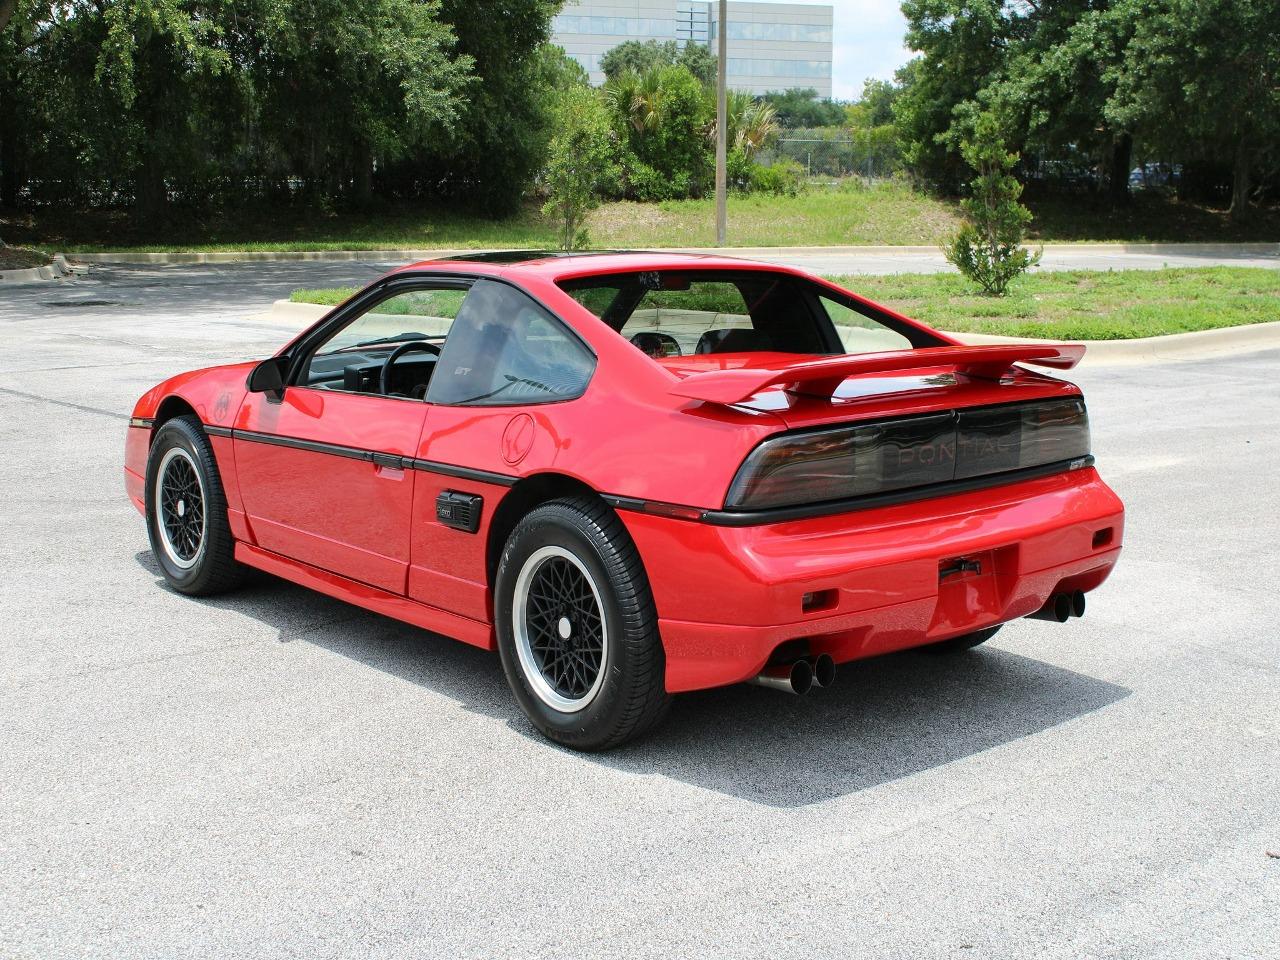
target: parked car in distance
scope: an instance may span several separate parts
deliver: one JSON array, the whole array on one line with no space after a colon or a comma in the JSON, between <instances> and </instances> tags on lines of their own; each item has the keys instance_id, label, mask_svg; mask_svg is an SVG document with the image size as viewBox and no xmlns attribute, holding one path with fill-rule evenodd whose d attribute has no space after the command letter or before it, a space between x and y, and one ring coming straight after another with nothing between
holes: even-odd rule
<instances>
[{"instance_id":1,"label":"parked car in distance","mask_svg":"<svg viewBox=\"0 0 1280 960\"><path fill-rule=\"evenodd\" d=\"M1031 615L1061 621L1083 613L1084 595L1106 580L1122 548L1123 506L1094 468L1086 408L1078 387L1027 366L1070 369L1084 353L1082 345L1010 344L968 346L803 271L722 257L640 253L562 255L522 252L421 262L390 273L342 303L267 359L179 374L139 399L127 433L124 477L166 581L179 593L206 595L235 588L250 567L498 653L515 698L538 730L559 743L583 750L609 749L660 721L675 693L749 681L797 693L833 681L834 665L912 647L957 652L982 643L1008 622Z\"/></svg>"}]
</instances>

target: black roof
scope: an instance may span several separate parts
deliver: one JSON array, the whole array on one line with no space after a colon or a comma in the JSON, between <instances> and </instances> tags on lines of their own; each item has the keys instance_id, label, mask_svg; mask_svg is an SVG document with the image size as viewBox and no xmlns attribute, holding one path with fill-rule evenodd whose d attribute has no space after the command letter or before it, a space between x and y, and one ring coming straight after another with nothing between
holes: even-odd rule
<instances>
[{"instance_id":1,"label":"black roof","mask_svg":"<svg viewBox=\"0 0 1280 960\"><path fill-rule=\"evenodd\" d=\"M528 262L536 260L611 255L634 252L633 251L613 250L583 251L569 252L549 250L525 250L486 251L435 258L444 262L478 262L508 264Z\"/></svg>"}]
</instances>

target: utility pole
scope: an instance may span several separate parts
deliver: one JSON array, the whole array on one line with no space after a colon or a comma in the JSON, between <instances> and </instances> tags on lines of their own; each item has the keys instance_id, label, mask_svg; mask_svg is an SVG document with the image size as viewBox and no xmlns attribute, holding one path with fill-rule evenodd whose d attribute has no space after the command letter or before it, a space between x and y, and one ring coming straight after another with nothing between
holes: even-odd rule
<instances>
[{"instance_id":1,"label":"utility pole","mask_svg":"<svg viewBox=\"0 0 1280 960\"><path fill-rule=\"evenodd\" d=\"M715 181L716 201L716 244L723 247L726 243L727 222L727 0L719 0L719 11L717 29L717 128Z\"/></svg>"}]
</instances>

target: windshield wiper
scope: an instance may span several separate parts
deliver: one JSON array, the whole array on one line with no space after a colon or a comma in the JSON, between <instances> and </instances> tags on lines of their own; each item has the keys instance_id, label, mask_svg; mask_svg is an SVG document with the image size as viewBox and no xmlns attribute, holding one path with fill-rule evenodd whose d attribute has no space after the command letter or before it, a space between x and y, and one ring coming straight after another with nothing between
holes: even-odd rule
<instances>
[{"instance_id":1,"label":"windshield wiper","mask_svg":"<svg viewBox=\"0 0 1280 960\"><path fill-rule=\"evenodd\" d=\"M372 339L351 344L342 349L351 349L382 344L399 342L411 340L430 340L434 338L418 331L409 331L394 335Z\"/></svg>"}]
</instances>

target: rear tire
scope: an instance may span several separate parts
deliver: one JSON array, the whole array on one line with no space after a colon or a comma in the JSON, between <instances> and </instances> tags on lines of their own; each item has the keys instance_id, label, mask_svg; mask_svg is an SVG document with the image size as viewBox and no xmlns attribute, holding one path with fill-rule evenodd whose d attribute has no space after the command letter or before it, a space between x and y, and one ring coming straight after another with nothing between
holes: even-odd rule
<instances>
[{"instance_id":1,"label":"rear tire","mask_svg":"<svg viewBox=\"0 0 1280 960\"><path fill-rule=\"evenodd\" d=\"M971 649L985 642L994 636L1000 630L1001 625L995 626L922 647L924 651L935 654L949 654L961 652Z\"/></svg>"},{"instance_id":2,"label":"rear tire","mask_svg":"<svg viewBox=\"0 0 1280 960\"><path fill-rule=\"evenodd\" d=\"M664 686L665 661L652 594L638 552L618 517L605 504L585 496L553 501L533 509L514 529L503 551L496 578L495 613L500 659L515 698L533 724L549 739L577 750L598 751L615 747L646 732L663 719L671 701Z\"/></svg>"},{"instance_id":3,"label":"rear tire","mask_svg":"<svg viewBox=\"0 0 1280 960\"><path fill-rule=\"evenodd\" d=\"M248 569L234 559L234 541L227 519L226 500L212 447L199 422L195 417L178 417L165 422L157 431L148 456L145 489L146 521L152 552L168 584L176 591L193 596L205 596L230 591L241 584Z\"/></svg>"}]
</instances>

